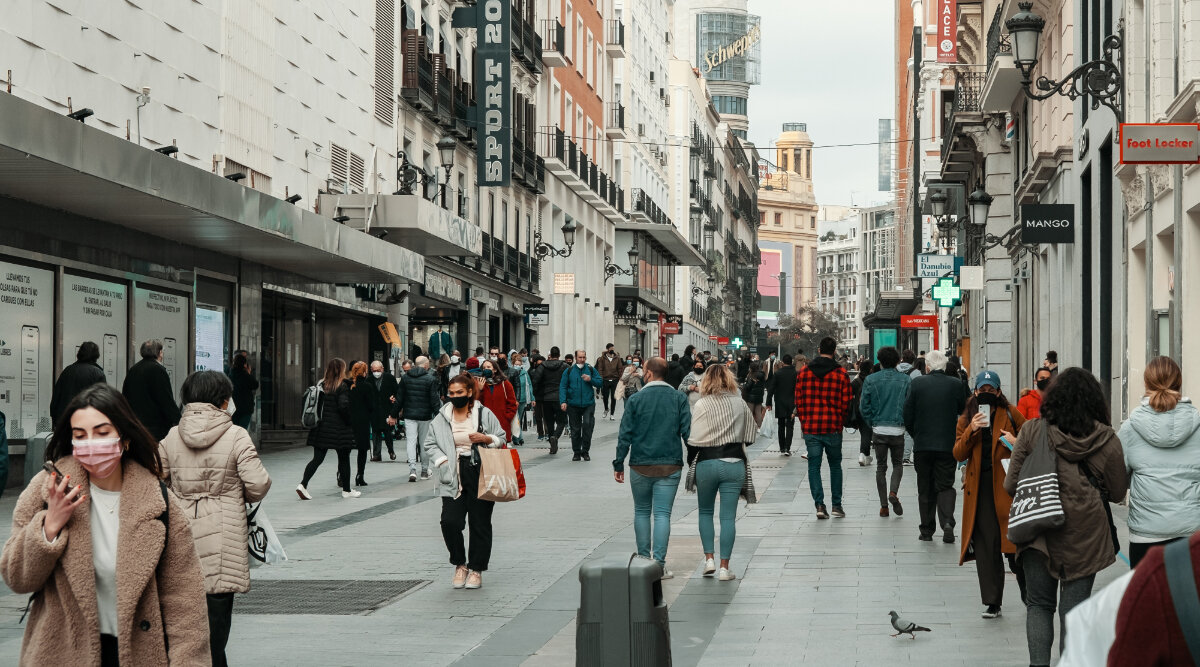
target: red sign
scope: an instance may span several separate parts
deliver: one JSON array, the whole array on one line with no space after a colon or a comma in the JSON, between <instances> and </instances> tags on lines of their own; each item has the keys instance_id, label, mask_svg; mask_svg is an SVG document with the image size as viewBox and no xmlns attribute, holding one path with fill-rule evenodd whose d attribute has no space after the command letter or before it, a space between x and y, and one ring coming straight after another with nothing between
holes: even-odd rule
<instances>
[{"instance_id":1,"label":"red sign","mask_svg":"<svg viewBox=\"0 0 1200 667\"><path fill-rule=\"evenodd\" d=\"M730 344L730 339L727 337L718 337L717 339L718 345L723 346Z\"/></svg>"},{"instance_id":2,"label":"red sign","mask_svg":"<svg viewBox=\"0 0 1200 667\"><path fill-rule=\"evenodd\" d=\"M1200 164L1200 124L1188 123L1122 123L1120 127L1120 163L1125 164Z\"/></svg>"},{"instance_id":3,"label":"red sign","mask_svg":"<svg viewBox=\"0 0 1200 667\"><path fill-rule=\"evenodd\" d=\"M901 328L933 328L938 326L938 320L936 315L901 315Z\"/></svg>"},{"instance_id":4,"label":"red sign","mask_svg":"<svg viewBox=\"0 0 1200 667\"><path fill-rule=\"evenodd\" d=\"M937 25L937 61L943 63L957 63L957 21L956 0L938 0L937 5L938 10Z\"/></svg>"},{"instance_id":5,"label":"red sign","mask_svg":"<svg viewBox=\"0 0 1200 667\"><path fill-rule=\"evenodd\" d=\"M666 315L660 314L661 332L664 335L676 335L681 333L683 316L681 315Z\"/></svg>"},{"instance_id":6,"label":"red sign","mask_svg":"<svg viewBox=\"0 0 1200 667\"><path fill-rule=\"evenodd\" d=\"M718 341L719 339L720 338L716 335L709 335L708 338L711 341Z\"/></svg>"}]
</instances>

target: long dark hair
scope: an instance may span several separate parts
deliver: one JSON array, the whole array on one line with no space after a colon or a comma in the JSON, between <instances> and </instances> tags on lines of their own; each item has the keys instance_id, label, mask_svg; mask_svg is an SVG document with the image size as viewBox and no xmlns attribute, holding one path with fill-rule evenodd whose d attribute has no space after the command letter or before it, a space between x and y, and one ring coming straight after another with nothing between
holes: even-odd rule
<instances>
[{"instance_id":1,"label":"long dark hair","mask_svg":"<svg viewBox=\"0 0 1200 667\"><path fill-rule=\"evenodd\" d=\"M75 411L91 407L104 414L126 444L122 459L122 464L132 460L158 476L162 475L162 466L158 450L158 442L135 416L128 402L121 392L106 383L97 383L80 392L67 406L60 417L45 451L45 460L56 461L73 453L71 419Z\"/></svg>"},{"instance_id":2,"label":"long dark hair","mask_svg":"<svg viewBox=\"0 0 1200 667\"><path fill-rule=\"evenodd\" d=\"M1081 368L1073 367L1059 373L1045 393L1041 406L1040 415L1047 423L1055 426L1065 433L1078 437L1083 437L1092 433L1098 424L1111 425L1108 406L1101 385L1091 373Z\"/></svg>"}]
</instances>

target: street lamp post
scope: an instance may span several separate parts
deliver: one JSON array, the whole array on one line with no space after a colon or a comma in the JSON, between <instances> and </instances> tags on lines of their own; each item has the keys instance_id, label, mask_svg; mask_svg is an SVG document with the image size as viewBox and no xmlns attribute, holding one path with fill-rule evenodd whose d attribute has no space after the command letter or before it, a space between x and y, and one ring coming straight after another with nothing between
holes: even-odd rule
<instances>
[{"instance_id":1,"label":"street lamp post","mask_svg":"<svg viewBox=\"0 0 1200 667\"><path fill-rule=\"evenodd\" d=\"M1120 124L1124 121L1122 96L1123 90L1122 56L1123 44L1123 28L1119 22L1116 34L1107 35L1103 43L1103 58L1082 64L1059 81L1052 80L1045 76L1039 76L1036 82L1032 81L1032 71L1038 62L1039 42L1046 21L1032 11L1033 1L1018 2L1019 12L1004 22L1012 38L1013 59L1022 72L1022 87L1028 97L1035 100L1044 100L1056 94L1064 95L1072 100L1082 97L1090 97L1094 111L1102 104L1112 110ZM1035 93L1031 88L1034 84L1041 93Z\"/></svg>"},{"instance_id":2,"label":"street lamp post","mask_svg":"<svg viewBox=\"0 0 1200 667\"><path fill-rule=\"evenodd\" d=\"M440 195L441 205L444 210L447 206L446 199L446 192L455 160L457 147L457 141L451 135L444 135L436 144L445 174L444 182L440 186Z\"/></svg>"},{"instance_id":3,"label":"street lamp post","mask_svg":"<svg viewBox=\"0 0 1200 667\"><path fill-rule=\"evenodd\" d=\"M605 255L603 268L605 275L604 281L605 283L616 275L632 276L635 275L638 266L639 254L635 237L628 254L629 269L624 269L612 263L610 255Z\"/></svg>"},{"instance_id":4,"label":"street lamp post","mask_svg":"<svg viewBox=\"0 0 1200 667\"><path fill-rule=\"evenodd\" d=\"M575 236L578 225L573 219L568 218L561 228L566 248L559 249L543 241L540 229L536 230L534 234L534 255L539 262L544 260L548 257L568 257L572 254Z\"/></svg>"}]
</instances>

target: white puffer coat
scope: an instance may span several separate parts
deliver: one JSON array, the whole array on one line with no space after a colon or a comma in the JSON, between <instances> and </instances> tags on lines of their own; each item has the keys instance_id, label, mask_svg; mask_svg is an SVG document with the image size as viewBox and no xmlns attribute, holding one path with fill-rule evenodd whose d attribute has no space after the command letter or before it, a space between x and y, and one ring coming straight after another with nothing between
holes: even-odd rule
<instances>
[{"instance_id":1,"label":"white puffer coat","mask_svg":"<svg viewBox=\"0 0 1200 667\"><path fill-rule=\"evenodd\" d=\"M179 424L172 428L160 446L165 481L180 503L189 520L205 579L206 594L247 592L250 588L246 502L259 502L270 488L271 481L246 430L232 424L232 419L226 412L208 403L192 403L185 406Z\"/></svg>"}]
</instances>

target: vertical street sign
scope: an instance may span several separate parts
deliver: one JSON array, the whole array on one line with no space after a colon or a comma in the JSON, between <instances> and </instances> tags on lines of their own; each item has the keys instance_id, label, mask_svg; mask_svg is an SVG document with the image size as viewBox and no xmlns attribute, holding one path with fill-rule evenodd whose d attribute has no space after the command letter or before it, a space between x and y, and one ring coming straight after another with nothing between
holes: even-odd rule
<instances>
[{"instance_id":1,"label":"vertical street sign","mask_svg":"<svg viewBox=\"0 0 1200 667\"><path fill-rule=\"evenodd\" d=\"M477 146L478 187L499 187L509 185L511 172L511 34L510 30L511 6L509 0L486 0L470 7L459 7L454 10L453 23L454 28L477 28L476 66L475 79L477 98L475 113L475 125L479 134Z\"/></svg>"},{"instance_id":2,"label":"vertical street sign","mask_svg":"<svg viewBox=\"0 0 1200 667\"><path fill-rule=\"evenodd\" d=\"M937 5L938 10L937 25L937 62L944 63L957 63L957 19L956 0L938 0Z\"/></svg>"}]
</instances>

